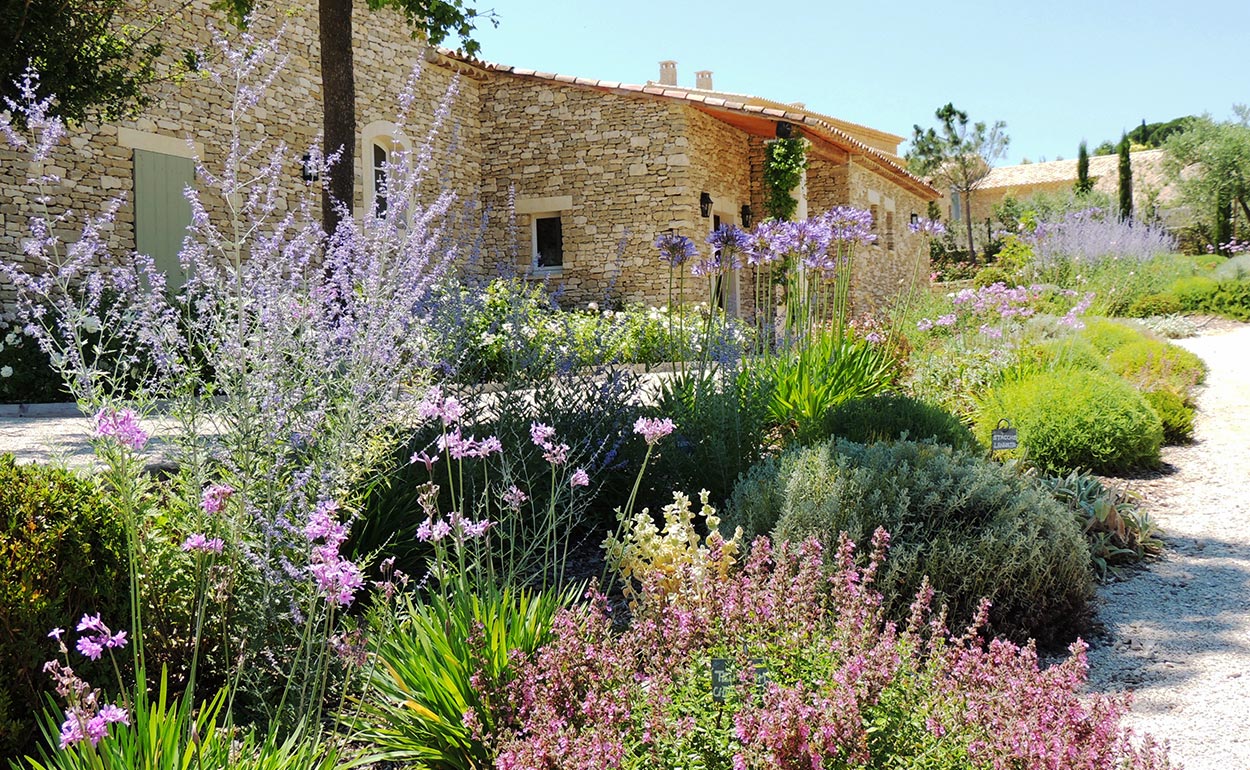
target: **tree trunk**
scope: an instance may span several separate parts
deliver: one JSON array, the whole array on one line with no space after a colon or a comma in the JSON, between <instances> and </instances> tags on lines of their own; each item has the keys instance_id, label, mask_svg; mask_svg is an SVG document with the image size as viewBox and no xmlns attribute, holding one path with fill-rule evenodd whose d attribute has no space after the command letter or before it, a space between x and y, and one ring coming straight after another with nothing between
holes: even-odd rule
<instances>
[{"instance_id":1,"label":"tree trunk","mask_svg":"<svg viewBox=\"0 0 1250 770\"><path fill-rule=\"evenodd\" d=\"M341 220L336 204L342 204L350 212L354 198L355 96L352 48L352 0L319 0L319 14L323 112L323 132L326 157L339 152L339 158L329 169L323 185L323 225L327 234L333 234Z\"/></svg>"},{"instance_id":2,"label":"tree trunk","mask_svg":"<svg viewBox=\"0 0 1250 770\"><path fill-rule=\"evenodd\" d=\"M970 261L974 261L976 256L974 243L972 210L971 201L971 189L960 191L964 197L964 201L966 229L969 251L968 252Z\"/></svg>"}]
</instances>

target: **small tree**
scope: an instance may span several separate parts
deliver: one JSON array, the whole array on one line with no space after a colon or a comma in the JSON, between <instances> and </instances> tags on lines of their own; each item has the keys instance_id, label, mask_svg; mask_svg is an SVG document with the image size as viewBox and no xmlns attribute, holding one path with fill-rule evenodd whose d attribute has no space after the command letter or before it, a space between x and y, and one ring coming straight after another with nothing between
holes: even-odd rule
<instances>
[{"instance_id":1,"label":"small tree","mask_svg":"<svg viewBox=\"0 0 1250 770\"><path fill-rule=\"evenodd\" d=\"M1075 185L1075 192L1079 195L1084 195L1088 193L1092 190L1093 183L1089 175L1089 155L1086 142L1082 141L1079 146L1077 166L1077 181Z\"/></svg>"},{"instance_id":2,"label":"small tree","mask_svg":"<svg viewBox=\"0 0 1250 770\"><path fill-rule=\"evenodd\" d=\"M1170 135L1164 144L1167 173L1179 190L1178 202L1196 217L1217 248L1234 236L1233 219L1236 212L1250 225L1250 112L1243 106L1234 107L1237 118L1232 121L1218 122L1207 116L1191 120L1183 131Z\"/></svg>"},{"instance_id":3,"label":"small tree","mask_svg":"<svg viewBox=\"0 0 1250 770\"><path fill-rule=\"evenodd\" d=\"M1133 214L1133 204L1132 173L1130 151L1130 143L1126 135L1121 138L1119 149L1119 212L1121 219L1130 219Z\"/></svg>"},{"instance_id":4,"label":"small tree","mask_svg":"<svg viewBox=\"0 0 1250 770\"><path fill-rule=\"evenodd\" d=\"M966 234L970 256L975 254L971 205L971 194L990 173L993 161L1005 155L1009 141L1002 120L988 126L985 122L970 123L968 114L949 103L935 111L940 126L925 130L915 125L912 146L906 157L911 170L919 175L930 179L940 187L960 195L964 201Z\"/></svg>"}]
</instances>

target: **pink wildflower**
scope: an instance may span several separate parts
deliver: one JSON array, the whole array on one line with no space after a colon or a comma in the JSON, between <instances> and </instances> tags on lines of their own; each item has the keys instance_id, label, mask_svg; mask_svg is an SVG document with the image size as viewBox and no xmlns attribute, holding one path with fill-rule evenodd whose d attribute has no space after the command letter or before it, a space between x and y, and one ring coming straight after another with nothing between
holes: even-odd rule
<instances>
[{"instance_id":1,"label":"pink wildflower","mask_svg":"<svg viewBox=\"0 0 1250 770\"><path fill-rule=\"evenodd\" d=\"M671 418L656 419L648 418L639 418L634 425L634 432L643 436L648 445L654 445L662 438L672 433L675 427Z\"/></svg>"}]
</instances>

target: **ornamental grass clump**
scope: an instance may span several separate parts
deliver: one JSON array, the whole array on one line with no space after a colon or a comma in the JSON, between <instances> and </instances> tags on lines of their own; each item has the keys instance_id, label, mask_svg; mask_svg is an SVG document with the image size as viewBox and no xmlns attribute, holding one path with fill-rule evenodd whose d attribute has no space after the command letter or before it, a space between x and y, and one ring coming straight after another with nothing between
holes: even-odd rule
<instances>
[{"instance_id":1,"label":"ornamental grass clump","mask_svg":"<svg viewBox=\"0 0 1250 770\"><path fill-rule=\"evenodd\" d=\"M1085 645L1073 644L1070 660L1043 670L1033 649L998 640L986 644L977 625L956 637L930 609L934 592L924 583L900 624L885 620L886 601L876 587L889 562L883 558L890 538L878 530L869 554L860 555L844 536L829 553L813 539L797 545L758 539L741 565L726 571L715 543L677 573L642 573L639 611L627 630L615 632L604 598L560 612L553 621L550 641L532 654L519 656L515 675L503 682L482 683L482 697L492 703L495 731L483 731L473 713L465 715L478 737L488 742L500 770L658 768L807 770L814 767L1061 767L1078 770L1167 768L1166 752L1148 738L1139 741L1119 723L1127 707L1122 699L1084 693ZM685 585L672 591L674 577Z\"/></svg>"}]
</instances>

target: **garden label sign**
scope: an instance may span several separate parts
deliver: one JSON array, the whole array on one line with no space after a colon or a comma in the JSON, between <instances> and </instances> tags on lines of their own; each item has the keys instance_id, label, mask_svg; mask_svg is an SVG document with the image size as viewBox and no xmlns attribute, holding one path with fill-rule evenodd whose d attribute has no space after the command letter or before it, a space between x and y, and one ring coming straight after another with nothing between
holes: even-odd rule
<instances>
[{"instance_id":1,"label":"garden label sign","mask_svg":"<svg viewBox=\"0 0 1250 770\"><path fill-rule=\"evenodd\" d=\"M711 690L713 701L720 703L724 703L729 690L733 685L732 676L730 672L729 660L724 658L712 658L711 663Z\"/></svg>"},{"instance_id":2,"label":"garden label sign","mask_svg":"<svg viewBox=\"0 0 1250 770\"><path fill-rule=\"evenodd\" d=\"M1012 450L1018 448L1018 437L1017 430L1010 426L1010 421L1006 419L1002 419L991 433L991 439L992 451L1001 451Z\"/></svg>"}]
</instances>

